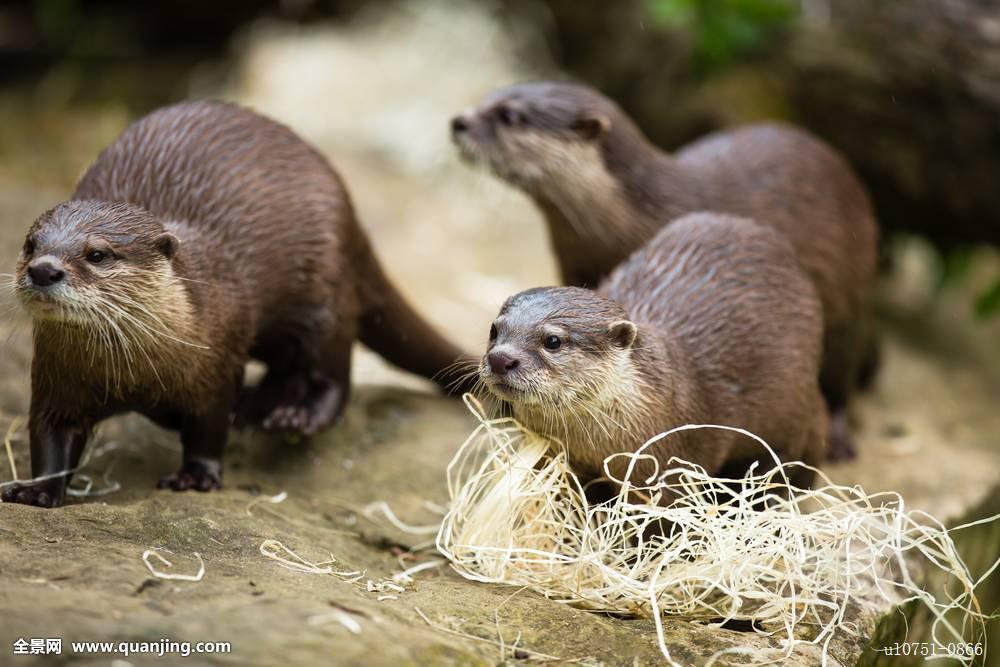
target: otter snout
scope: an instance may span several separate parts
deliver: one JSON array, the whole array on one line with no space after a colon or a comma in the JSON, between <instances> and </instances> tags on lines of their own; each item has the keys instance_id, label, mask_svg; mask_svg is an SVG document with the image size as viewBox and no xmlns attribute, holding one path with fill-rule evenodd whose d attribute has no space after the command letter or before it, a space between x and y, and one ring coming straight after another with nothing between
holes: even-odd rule
<instances>
[{"instance_id":1,"label":"otter snout","mask_svg":"<svg viewBox=\"0 0 1000 667\"><path fill-rule=\"evenodd\" d=\"M517 368L520 364L519 360L515 357L507 353L494 351L487 354L487 360L492 372L496 375L503 376Z\"/></svg>"},{"instance_id":2,"label":"otter snout","mask_svg":"<svg viewBox=\"0 0 1000 667\"><path fill-rule=\"evenodd\" d=\"M53 257L42 257L30 263L27 269L27 272L33 285L37 287L48 287L62 281L65 277L65 272L64 267L60 261Z\"/></svg>"},{"instance_id":3,"label":"otter snout","mask_svg":"<svg viewBox=\"0 0 1000 667\"><path fill-rule=\"evenodd\" d=\"M453 135L458 135L468 130L470 126L470 118L465 114L461 114L452 118L451 123L451 131Z\"/></svg>"},{"instance_id":4,"label":"otter snout","mask_svg":"<svg viewBox=\"0 0 1000 667\"><path fill-rule=\"evenodd\" d=\"M469 108L453 117L450 122L451 137L453 142L461 149L467 150L472 144L477 146L485 142L495 139L495 133L490 120L486 115L474 108Z\"/></svg>"}]
</instances>

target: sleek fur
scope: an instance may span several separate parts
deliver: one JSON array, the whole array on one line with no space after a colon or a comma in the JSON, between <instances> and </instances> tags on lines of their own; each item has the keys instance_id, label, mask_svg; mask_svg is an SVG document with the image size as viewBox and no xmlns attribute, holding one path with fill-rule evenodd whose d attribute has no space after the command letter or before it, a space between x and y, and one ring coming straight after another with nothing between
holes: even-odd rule
<instances>
[{"instance_id":1,"label":"sleek fur","mask_svg":"<svg viewBox=\"0 0 1000 667\"><path fill-rule=\"evenodd\" d=\"M846 427L846 404L855 387L872 374L877 357L868 304L877 262L877 229L868 196L843 158L827 145L806 132L785 125L765 124L712 134L670 156L651 144L618 105L588 87L568 83L540 82L515 85L493 92L479 105L452 120L453 137L463 159L486 168L531 196L545 216L564 283L593 287L619 263L666 224L687 212L712 211L745 216L776 228L792 242L797 258L814 282L823 306L825 331L821 386L836 419L833 439L835 456L849 456L853 449Z\"/></svg>"},{"instance_id":2,"label":"sleek fur","mask_svg":"<svg viewBox=\"0 0 1000 667\"><path fill-rule=\"evenodd\" d=\"M445 372L460 355L407 305L385 276L356 218L344 184L323 157L287 128L245 109L225 103L193 102L163 108L134 123L102 153L80 181L71 199L42 215L31 227L17 268L16 290L35 320L30 431L33 477L74 469L93 426L112 415L134 410L181 434L184 460L179 472L160 483L175 490L219 488L221 481L221 459L231 416L241 395L245 364L250 357L267 363L268 373L256 390L242 395L238 417L266 428L311 435L333 422L348 398L352 341L358 338L395 365L445 384L455 380ZM6 490L3 500L47 506L63 504L68 475ZM55 284L38 284L30 271L64 275Z\"/></svg>"},{"instance_id":3,"label":"sleek fur","mask_svg":"<svg viewBox=\"0 0 1000 667\"><path fill-rule=\"evenodd\" d=\"M827 415L817 384L823 317L814 287L795 261L790 244L773 230L746 219L712 214L691 214L666 227L611 274L596 291L575 287L553 287L528 290L507 299L494 323L488 350L480 367L480 379L492 395L512 406L514 416L529 428L566 444L571 464L585 477L600 476L604 459L615 452L633 451L654 435L683 424L716 424L745 428L766 440L782 458L818 465L824 457ZM671 456L679 456L715 473L726 463L768 458L761 448L744 436L718 429L680 432L649 449L662 471ZM652 463L646 460L637 467L635 482L652 474ZM625 460L619 457L610 469L618 477L624 474ZM560 339L558 350L545 348L550 336ZM795 482L807 485L812 476L805 472Z\"/></svg>"}]
</instances>

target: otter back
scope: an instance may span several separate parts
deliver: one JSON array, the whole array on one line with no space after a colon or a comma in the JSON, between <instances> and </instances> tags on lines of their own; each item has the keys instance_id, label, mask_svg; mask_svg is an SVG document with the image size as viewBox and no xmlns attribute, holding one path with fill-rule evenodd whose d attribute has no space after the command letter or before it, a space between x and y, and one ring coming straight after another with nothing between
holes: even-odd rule
<instances>
[{"instance_id":1,"label":"otter back","mask_svg":"<svg viewBox=\"0 0 1000 667\"><path fill-rule=\"evenodd\" d=\"M822 342L822 311L813 285L794 261L794 252L786 240L770 229L749 220L710 214L694 214L682 217L664 229L612 273L596 292L620 303L643 331L659 332L668 364L677 364L677 372L658 368L640 340L634 351L635 360L650 387L665 396L684 397L689 413L662 415L648 436L685 423L708 423L745 428L766 440L784 459L804 459L817 466L825 449L825 410L819 397L817 381ZM766 457L757 444L738 434L710 430L690 432L685 455L714 472L726 461Z\"/></svg>"},{"instance_id":2,"label":"otter back","mask_svg":"<svg viewBox=\"0 0 1000 667\"><path fill-rule=\"evenodd\" d=\"M654 435L687 424L712 424L746 429L765 439L783 459L818 464L823 456L827 419L817 382L821 349L822 311L812 283L795 261L789 243L777 231L746 219L714 214L692 214L663 229L617 269L596 291L573 287L536 288L514 295L504 304L491 329L489 346L480 369L480 378L492 395L512 406L515 417L528 428L566 444L570 462L584 478L601 476L606 459L617 453L634 451ZM744 469L751 459L771 462L769 455L750 438L719 429L683 431L659 442L648 453L657 460L638 459L635 483L667 468L675 455L715 473L728 463ZM620 456L609 461L611 474L622 480L628 462ZM795 483L808 484L812 474L805 470Z\"/></svg>"}]
</instances>

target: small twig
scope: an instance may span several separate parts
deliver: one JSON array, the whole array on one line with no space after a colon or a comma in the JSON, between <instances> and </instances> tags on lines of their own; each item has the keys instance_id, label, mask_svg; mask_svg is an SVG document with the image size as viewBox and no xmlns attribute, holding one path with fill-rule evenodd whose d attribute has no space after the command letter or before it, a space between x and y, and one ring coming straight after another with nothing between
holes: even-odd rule
<instances>
[{"instance_id":1,"label":"small twig","mask_svg":"<svg viewBox=\"0 0 1000 667\"><path fill-rule=\"evenodd\" d=\"M287 499L288 495L287 491L283 491L273 496L260 496L252 500L245 509L247 515L253 517L252 509L257 505L261 503L266 502L273 504L278 504Z\"/></svg>"},{"instance_id":2,"label":"small twig","mask_svg":"<svg viewBox=\"0 0 1000 667\"><path fill-rule=\"evenodd\" d=\"M380 511L391 525L403 532L415 535L429 535L438 533L439 525L414 526L406 523L399 519L385 501L376 501L368 504L361 508L361 514L373 521L375 512Z\"/></svg>"},{"instance_id":3,"label":"small twig","mask_svg":"<svg viewBox=\"0 0 1000 667\"><path fill-rule=\"evenodd\" d=\"M336 571L329 565L338 561L331 555L330 560L321 562L309 562L276 540L268 539L261 544L259 550L262 555L275 561L284 568L300 572L312 574L329 574L351 582L356 582L365 575L365 571ZM284 552L288 557L282 556L280 552Z\"/></svg>"},{"instance_id":4,"label":"small twig","mask_svg":"<svg viewBox=\"0 0 1000 667\"><path fill-rule=\"evenodd\" d=\"M152 575L157 578L168 580L177 580L197 582L203 580L205 573L205 567L204 562L199 553L195 552L193 555L198 559L199 565L199 569L197 573L193 575L166 573L157 570L149 560L150 557L155 557L168 567L173 567L172 563L162 556L154 549L148 549L141 554L143 561Z\"/></svg>"},{"instance_id":5,"label":"small twig","mask_svg":"<svg viewBox=\"0 0 1000 667\"><path fill-rule=\"evenodd\" d=\"M412 575L429 569L440 567L448 562L442 559L441 559L430 560L416 565L396 574L392 576L393 581L412 581Z\"/></svg>"},{"instance_id":6,"label":"small twig","mask_svg":"<svg viewBox=\"0 0 1000 667\"><path fill-rule=\"evenodd\" d=\"M351 616L357 612L353 612L347 613L339 607L330 612L308 617L307 623L312 626L325 624L330 621L335 621L339 623L352 634L357 635L361 633L362 627L360 623Z\"/></svg>"},{"instance_id":7,"label":"small twig","mask_svg":"<svg viewBox=\"0 0 1000 667\"><path fill-rule=\"evenodd\" d=\"M13 481L14 480L18 479L17 471L12 449L11 440L19 427L22 420L21 416L15 416L10 425L4 439L4 444L10 467Z\"/></svg>"}]
</instances>

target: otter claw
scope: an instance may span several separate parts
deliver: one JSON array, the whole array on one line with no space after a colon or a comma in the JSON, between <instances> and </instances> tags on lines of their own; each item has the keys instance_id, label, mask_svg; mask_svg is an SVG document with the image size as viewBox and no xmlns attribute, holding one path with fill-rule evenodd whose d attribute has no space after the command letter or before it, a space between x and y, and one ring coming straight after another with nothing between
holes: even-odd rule
<instances>
[{"instance_id":1,"label":"otter claw","mask_svg":"<svg viewBox=\"0 0 1000 667\"><path fill-rule=\"evenodd\" d=\"M157 484L157 488L179 491L195 490L201 492L222 489L221 476L221 470L218 462L209 462L193 460L184 463L178 472L162 477Z\"/></svg>"},{"instance_id":2,"label":"otter claw","mask_svg":"<svg viewBox=\"0 0 1000 667\"><path fill-rule=\"evenodd\" d=\"M338 385L332 383L321 389L316 390L299 404L285 404L274 407L260 425L266 430L287 432L307 437L313 436L334 421L340 413L342 393Z\"/></svg>"},{"instance_id":3,"label":"otter claw","mask_svg":"<svg viewBox=\"0 0 1000 667\"><path fill-rule=\"evenodd\" d=\"M62 504L56 502L53 496L47 491L37 486L27 485L14 485L4 490L0 496L5 503L16 503L46 508L50 508Z\"/></svg>"},{"instance_id":4,"label":"otter claw","mask_svg":"<svg viewBox=\"0 0 1000 667\"><path fill-rule=\"evenodd\" d=\"M269 430L278 430L298 432L304 434L308 434L309 418L308 412L304 407L290 406L282 406L274 409L270 415L262 423L263 428Z\"/></svg>"}]
</instances>

